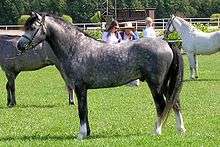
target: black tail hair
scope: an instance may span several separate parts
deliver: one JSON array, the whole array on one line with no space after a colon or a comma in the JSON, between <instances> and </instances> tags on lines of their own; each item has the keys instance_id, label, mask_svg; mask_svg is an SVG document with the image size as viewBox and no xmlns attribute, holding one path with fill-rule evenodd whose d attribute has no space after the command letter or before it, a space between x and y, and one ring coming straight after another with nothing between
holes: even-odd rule
<instances>
[{"instance_id":1,"label":"black tail hair","mask_svg":"<svg viewBox=\"0 0 220 147\"><path fill-rule=\"evenodd\" d=\"M183 63L183 59L179 49L177 48L171 48L173 53L173 60L167 75L165 81L164 79L163 88L163 92L166 98L166 105L162 114L161 119L162 123L164 123L168 117L169 115L169 113L173 106L176 102L179 97L180 92L181 92L183 80L183 67L184 69Z\"/></svg>"}]
</instances>

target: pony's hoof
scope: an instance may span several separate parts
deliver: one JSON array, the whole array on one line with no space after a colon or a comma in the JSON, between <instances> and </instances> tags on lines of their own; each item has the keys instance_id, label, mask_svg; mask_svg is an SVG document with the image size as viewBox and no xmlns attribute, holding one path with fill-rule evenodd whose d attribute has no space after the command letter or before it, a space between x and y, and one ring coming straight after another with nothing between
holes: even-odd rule
<instances>
[{"instance_id":1,"label":"pony's hoof","mask_svg":"<svg viewBox=\"0 0 220 147\"><path fill-rule=\"evenodd\" d=\"M85 133L79 133L77 137L78 140L82 140L88 138L90 136Z\"/></svg>"},{"instance_id":2,"label":"pony's hoof","mask_svg":"<svg viewBox=\"0 0 220 147\"><path fill-rule=\"evenodd\" d=\"M12 103L8 103L10 104L7 104L8 108L12 108L15 107L16 104Z\"/></svg>"},{"instance_id":3,"label":"pony's hoof","mask_svg":"<svg viewBox=\"0 0 220 147\"><path fill-rule=\"evenodd\" d=\"M184 127L182 128L177 128L177 131L182 134L185 134L186 130Z\"/></svg>"},{"instance_id":4,"label":"pony's hoof","mask_svg":"<svg viewBox=\"0 0 220 147\"><path fill-rule=\"evenodd\" d=\"M160 130L162 129L158 128L154 131L154 135L159 136L160 136L162 131Z\"/></svg>"},{"instance_id":5,"label":"pony's hoof","mask_svg":"<svg viewBox=\"0 0 220 147\"><path fill-rule=\"evenodd\" d=\"M198 79L198 76L195 76L195 79Z\"/></svg>"},{"instance_id":6,"label":"pony's hoof","mask_svg":"<svg viewBox=\"0 0 220 147\"><path fill-rule=\"evenodd\" d=\"M73 106L71 105L75 105L73 101L71 101L70 100L69 105Z\"/></svg>"},{"instance_id":7,"label":"pony's hoof","mask_svg":"<svg viewBox=\"0 0 220 147\"><path fill-rule=\"evenodd\" d=\"M190 77L190 80L195 80L195 77Z\"/></svg>"},{"instance_id":8,"label":"pony's hoof","mask_svg":"<svg viewBox=\"0 0 220 147\"><path fill-rule=\"evenodd\" d=\"M83 140L87 138L88 136L84 134L80 134L82 133L78 134L77 140L78 139L79 140Z\"/></svg>"}]
</instances>

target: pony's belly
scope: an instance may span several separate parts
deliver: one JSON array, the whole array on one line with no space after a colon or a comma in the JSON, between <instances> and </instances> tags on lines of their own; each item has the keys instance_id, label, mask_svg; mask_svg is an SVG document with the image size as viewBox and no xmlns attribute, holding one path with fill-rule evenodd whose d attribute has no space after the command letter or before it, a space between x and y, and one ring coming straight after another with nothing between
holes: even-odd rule
<instances>
[{"instance_id":1,"label":"pony's belly","mask_svg":"<svg viewBox=\"0 0 220 147\"><path fill-rule=\"evenodd\" d=\"M212 49L200 51L196 52L196 54L206 55L210 55L218 52L219 50L220 52L220 47L219 49L215 49L215 50Z\"/></svg>"},{"instance_id":2,"label":"pony's belly","mask_svg":"<svg viewBox=\"0 0 220 147\"><path fill-rule=\"evenodd\" d=\"M89 89L103 88L119 86L123 85L130 82L131 81L137 79L141 77L139 74L132 74L128 75L130 74L124 75L126 74L118 74L120 73L116 74L103 75L92 78L85 83L87 84Z\"/></svg>"}]
</instances>

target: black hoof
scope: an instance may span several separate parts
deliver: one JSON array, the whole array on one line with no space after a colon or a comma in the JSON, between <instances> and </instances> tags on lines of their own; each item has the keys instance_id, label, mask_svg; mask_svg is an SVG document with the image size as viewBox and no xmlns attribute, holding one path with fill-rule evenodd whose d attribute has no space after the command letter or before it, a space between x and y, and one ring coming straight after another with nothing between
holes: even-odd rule
<instances>
[{"instance_id":1,"label":"black hoof","mask_svg":"<svg viewBox=\"0 0 220 147\"><path fill-rule=\"evenodd\" d=\"M16 104L10 103L11 104L7 104L8 108L12 108L16 106Z\"/></svg>"},{"instance_id":2,"label":"black hoof","mask_svg":"<svg viewBox=\"0 0 220 147\"><path fill-rule=\"evenodd\" d=\"M198 79L198 76L195 76L196 79Z\"/></svg>"},{"instance_id":3,"label":"black hoof","mask_svg":"<svg viewBox=\"0 0 220 147\"><path fill-rule=\"evenodd\" d=\"M71 101L70 100L69 105L73 106L71 105L75 105L73 101Z\"/></svg>"}]
</instances>

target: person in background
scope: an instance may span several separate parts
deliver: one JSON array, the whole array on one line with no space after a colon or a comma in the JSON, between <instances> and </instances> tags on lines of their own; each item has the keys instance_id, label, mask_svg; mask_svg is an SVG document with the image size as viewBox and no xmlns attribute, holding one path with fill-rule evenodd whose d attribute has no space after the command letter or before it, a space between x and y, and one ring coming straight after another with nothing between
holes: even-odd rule
<instances>
[{"instance_id":1,"label":"person in background","mask_svg":"<svg viewBox=\"0 0 220 147\"><path fill-rule=\"evenodd\" d=\"M148 16L145 20L146 24L146 27L143 31L143 37L145 38L149 37L154 38L156 37L156 33L152 25L153 24L153 20L149 17Z\"/></svg>"},{"instance_id":2,"label":"person in background","mask_svg":"<svg viewBox=\"0 0 220 147\"><path fill-rule=\"evenodd\" d=\"M136 32L134 27L133 27L131 22L129 22L125 23L125 26L121 28L122 31L120 33L121 36L123 41L127 41L140 39L139 38L139 36L137 30Z\"/></svg>"},{"instance_id":3,"label":"person in background","mask_svg":"<svg viewBox=\"0 0 220 147\"><path fill-rule=\"evenodd\" d=\"M118 22L115 20L113 20L105 32L103 32L102 40L107 43L114 44L121 42L122 39L118 30L119 28Z\"/></svg>"},{"instance_id":4,"label":"person in background","mask_svg":"<svg viewBox=\"0 0 220 147\"><path fill-rule=\"evenodd\" d=\"M136 29L133 27L131 22L129 22L125 23L125 26L121 28L122 31L120 32L121 38L122 36L122 41L131 41L138 40L139 38L138 32L134 30ZM140 80L138 79L133 81L132 80L129 84L128 82L128 86L139 86L140 84Z\"/></svg>"}]
</instances>

